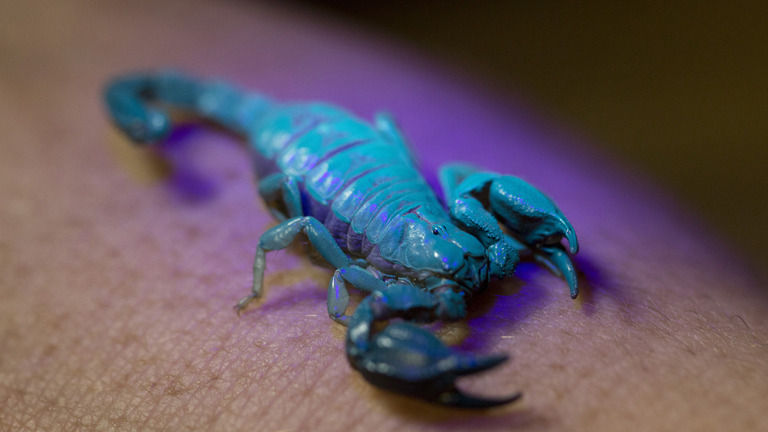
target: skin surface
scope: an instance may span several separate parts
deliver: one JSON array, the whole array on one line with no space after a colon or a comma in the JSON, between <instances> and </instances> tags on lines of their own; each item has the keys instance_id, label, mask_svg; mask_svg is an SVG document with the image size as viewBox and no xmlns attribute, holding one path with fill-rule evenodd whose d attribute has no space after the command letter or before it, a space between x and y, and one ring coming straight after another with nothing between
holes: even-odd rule
<instances>
[{"instance_id":1,"label":"skin surface","mask_svg":"<svg viewBox=\"0 0 768 432\"><path fill-rule=\"evenodd\" d=\"M581 138L565 132L511 100L499 100L411 54L321 20L259 4L171 0L166 2L13 2L1 6L0 107L0 227L0 430L342 430L351 431L470 430L765 430L768 387L768 300L762 283L673 200L628 174L624 167L590 150ZM478 353L510 353L514 359L492 372L462 383L465 389L490 396L524 392L521 404L482 413L450 410L378 391L349 369L343 351L343 329L326 317L325 299L330 272L312 265L301 250L269 255L265 299L238 318L231 308L249 290L252 260L258 237L273 222L257 199L247 154L236 139L208 130L186 127L157 153L138 151L112 131L101 108L100 89L108 78L127 71L168 64L209 76L218 76L287 99L327 99L367 118L382 107L395 114L429 176L446 161L462 160L523 177L550 195L577 229L581 249L576 261L583 293L573 302L564 283L532 265L521 266L517 277L494 286L471 305L468 321L437 330L460 347Z\"/></svg>"}]
</instances>

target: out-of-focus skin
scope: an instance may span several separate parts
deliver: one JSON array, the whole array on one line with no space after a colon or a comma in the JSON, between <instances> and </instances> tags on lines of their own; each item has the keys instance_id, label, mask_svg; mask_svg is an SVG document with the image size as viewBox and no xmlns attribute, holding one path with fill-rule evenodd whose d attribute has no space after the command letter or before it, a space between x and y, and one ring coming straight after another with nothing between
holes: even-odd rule
<instances>
[{"instance_id":1,"label":"out-of-focus skin","mask_svg":"<svg viewBox=\"0 0 768 432\"><path fill-rule=\"evenodd\" d=\"M172 2L19 2L2 5L0 73L0 227L0 430L164 429L269 430L584 430L761 430L768 426L764 414L768 392L768 302L766 291L733 254L667 196L622 171L622 167L515 102L492 97L413 55L311 16L246 2ZM257 200L247 153L234 138L194 128L178 134L156 154L136 151L113 132L101 110L99 91L106 79L122 71L169 64L211 76L221 76L286 99L328 99L367 117L381 107L390 110L399 120L426 172L449 160L462 160L523 177L551 195L579 232L580 297L571 301L559 280L532 265L520 267L517 279L494 286L472 304L467 322L438 329L444 337L473 352L512 353L512 360L493 372L463 383L470 391L502 395L521 390L525 398L515 406L479 413L441 408L377 391L348 369L343 350L343 329L325 316L327 272L310 264L303 254L277 253L270 257L264 301L238 318L230 307L249 289L253 249L271 218Z\"/></svg>"}]
</instances>

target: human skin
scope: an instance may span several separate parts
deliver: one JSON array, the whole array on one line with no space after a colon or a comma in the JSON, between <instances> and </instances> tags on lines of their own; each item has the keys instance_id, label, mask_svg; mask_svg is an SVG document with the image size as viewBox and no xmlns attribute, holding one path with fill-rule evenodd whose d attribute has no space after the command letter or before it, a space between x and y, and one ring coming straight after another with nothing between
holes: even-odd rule
<instances>
[{"instance_id":1,"label":"human skin","mask_svg":"<svg viewBox=\"0 0 768 432\"><path fill-rule=\"evenodd\" d=\"M591 150L582 140L510 100L491 97L481 88L438 72L428 63L371 40L355 38L297 14L244 3L209 2L83 3L26 2L3 6L16 20L0 28L5 47L0 63L0 165L0 430L313 430L318 431L399 430L765 430L768 393L768 310L765 287L734 254L669 197L628 173L625 167ZM521 403L481 412L444 408L374 389L349 367L343 351L344 329L326 317L325 296L330 272L312 264L301 249L268 254L265 298L238 317L231 307L248 292L253 254L261 232L272 223L255 194L248 156L239 138L188 126L155 152L132 147L110 127L98 99L101 85L117 73L155 64L169 64L228 79L287 99L318 98L338 103L369 119L377 108L388 108L399 120L428 176L443 162L460 159L525 178L552 196L577 229L581 248L575 262L581 274L582 294L571 301L564 282L531 264L521 265L517 277L495 284L471 303L468 320L435 328L442 337L475 353L509 353L513 359L496 369L460 382L468 391L493 397L523 391Z\"/></svg>"}]
</instances>

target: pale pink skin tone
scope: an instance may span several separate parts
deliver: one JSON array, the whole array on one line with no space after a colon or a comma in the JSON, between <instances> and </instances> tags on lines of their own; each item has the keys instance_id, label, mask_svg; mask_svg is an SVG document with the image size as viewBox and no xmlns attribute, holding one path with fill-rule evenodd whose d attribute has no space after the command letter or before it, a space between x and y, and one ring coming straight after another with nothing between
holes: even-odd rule
<instances>
[{"instance_id":1,"label":"pale pink skin tone","mask_svg":"<svg viewBox=\"0 0 768 432\"><path fill-rule=\"evenodd\" d=\"M317 431L504 430L765 430L768 393L768 310L765 290L728 249L713 242L691 213L675 208L675 200L629 176L614 162L593 152L581 139L526 111L516 101L494 98L410 54L324 22L246 2L29 2L3 4L1 15L18 17L0 28L0 38L9 47L0 58L0 203L0 430L313 430ZM348 367L343 350L344 330L325 315L325 292L330 272L312 266L301 251L269 254L266 298L238 318L231 307L248 292L253 254L259 235L272 222L255 194L247 155L236 139L207 131L178 136L164 153L177 169L171 177L160 176L155 156L129 147L108 125L98 98L102 82L118 73L163 64L221 77L289 99L327 99L369 118L377 108L387 108L397 117L428 174L445 161L463 160L523 177L553 197L578 231L581 249L575 263L583 274L581 297L571 301L564 282L529 264L521 267L518 277L495 285L471 306L469 320L439 329L439 334L476 353L511 353L513 361L461 384L484 396L524 392L522 403L482 413L447 409L376 390Z\"/></svg>"}]
</instances>

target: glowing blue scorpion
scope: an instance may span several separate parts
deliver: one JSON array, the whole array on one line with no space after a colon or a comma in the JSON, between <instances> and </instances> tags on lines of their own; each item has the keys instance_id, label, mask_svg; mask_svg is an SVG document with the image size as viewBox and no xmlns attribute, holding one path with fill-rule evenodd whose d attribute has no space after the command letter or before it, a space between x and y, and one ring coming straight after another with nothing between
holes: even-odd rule
<instances>
[{"instance_id":1,"label":"glowing blue scorpion","mask_svg":"<svg viewBox=\"0 0 768 432\"><path fill-rule=\"evenodd\" d=\"M430 332L412 323L462 320L470 296L484 289L492 278L501 279L512 275L521 255L531 257L567 281L572 299L578 295L576 272L568 253L560 241L566 238L572 254L579 248L574 228L547 196L519 178L480 171L465 165L444 166L439 175L447 208L442 205L417 168L401 132L388 114L378 113L372 125L339 108L323 103L283 104L218 81L201 81L174 71L126 75L110 83L104 95L115 124L137 143L151 143L162 139L172 127L163 105L192 112L246 137L254 155L260 194L279 223L261 236L255 257L252 293L235 305L238 313L261 294L266 252L286 248L301 232L335 271L328 288L328 313L333 320L347 327L346 346L347 359L370 383L381 388L446 405L480 408L516 401L520 394L491 399L468 395L456 388L455 378L494 367L507 359L506 355L477 356L452 350ZM347 316L350 286L371 294L364 298L352 314Z\"/></svg>"}]
</instances>

